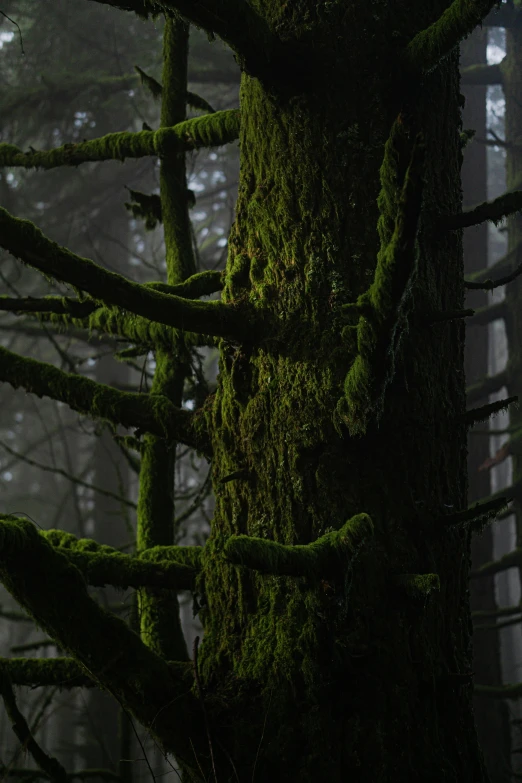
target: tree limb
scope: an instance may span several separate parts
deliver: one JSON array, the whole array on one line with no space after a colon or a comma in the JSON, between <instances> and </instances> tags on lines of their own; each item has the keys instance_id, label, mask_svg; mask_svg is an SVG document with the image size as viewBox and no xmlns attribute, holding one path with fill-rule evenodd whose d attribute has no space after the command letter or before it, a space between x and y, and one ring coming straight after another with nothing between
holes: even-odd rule
<instances>
[{"instance_id":1,"label":"tree limb","mask_svg":"<svg viewBox=\"0 0 522 783\"><path fill-rule=\"evenodd\" d=\"M234 341L244 341L249 333L254 337L254 310L241 310L233 305L215 301L199 302L161 293L146 286L134 283L121 275L104 269L90 260L80 257L49 239L32 222L14 217L4 209L0 207L0 245L22 261L44 273L88 293L94 298L108 305L114 305L153 321L185 330L225 337Z\"/></svg>"},{"instance_id":2,"label":"tree limb","mask_svg":"<svg viewBox=\"0 0 522 783\"><path fill-rule=\"evenodd\" d=\"M169 559L156 559L150 562L144 559L124 554L110 547L101 545L91 539L77 539L71 535L59 530L49 530L40 532L46 540L67 557L69 561L79 569L88 584L95 586L104 586L109 584L124 589L131 587L138 588L144 586L176 590L193 590L197 569L189 562L177 562L172 555Z\"/></svg>"},{"instance_id":3,"label":"tree limb","mask_svg":"<svg viewBox=\"0 0 522 783\"><path fill-rule=\"evenodd\" d=\"M172 127L162 127L155 131L123 132L111 133L99 138L74 144L70 143L48 151L24 152L14 145L0 142L0 166L9 166L50 169L62 166L77 166L83 163L110 160L118 160L122 162L127 158L139 158L147 156L163 157L177 153L207 147L220 146L236 140L239 134L239 110L235 109L209 114L182 122Z\"/></svg>"},{"instance_id":4,"label":"tree limb","mask_svg":"<svg viewBox=\"0 0 522 783\"><path fill-rule=\"evenodd\" d=\"M466 388L467 402L471 404L478 401L499 390L506 384L508 377L507 369L506 369L492 376L486 376L476 383L471 385Z\"/></svg>"},{"instance_id":5,"label":"tree limb","mask_svg":"<svg viewBox=\"0 0 522 783\"><path fill-rule=\"evenodd\" d=\"M326 534L310 544L288 546L270 540L243 535L232 535L226 541L224 551L225 555L230 562L266 573L293 576L311 576L315 577L330 576L346 568L349 561L358 549L373 533L373 524L368 514L362 513L351 518L341 529Z\"/></svg>"},{"instance_id":6,"label":"tree limb","mask_svg":"<svg viewBox=\"0 0 522 783\"><path fill-rule=\"evenodd\" d=\"M88 675L83 667L75 659L66 657L46 658L27 658L0 658L0 669L7 673L13 685L22 685L32 687L38 687L55 686L61 689L68 689L74 687L94 688L99 686L96 680Z\"/></svg>"},{"instance_id":7,"label":"tree limb","mask_svg":"<svg viewBox=\"0 0 522 783\"><path fill-rule=\"evenodd\" d=\"M502 300L491 305L487 305L476 310L473 316L471 316L467 322L468 326L486 325L496 320L508 318L509 312L505 300Z\"/></svg>"},{"instance_id":8,"label":"tree limb","mask_svg":"<svg viewBox=\"0 0 522 783\"><path fill-rule=\"evenodd\" d=\"M488 281L489 276L493 273L502 273L512 269L520 251L520 245L517 245L500 258L490 267L483 268L475 272L470 274L469 279L464 281L467 288L469 283L473 284Z\"/></svg>"},{"instance_id":9,"label":"tree limb","mask_svg":"<svg viewBox=\"0 0 522 783\"><path fill-rule=\"evenodd\" d=\"M507 409L509 405L518 401L518 396L514 395L502 400L498 400L480 407L467 410L463 416L465 422L468 427L472 427L476 423L487 420L489 417Z\"/></svg>"},{"instance_id":10,"label":"tree limb","mask_svg":"<svg viewBox=\"0 0 522 783\"><path fill-rule=\"evenodd\" d=\"M492 290L496 288L509 283L516 279L522 272L522 263L520 263L511 273L495 281L488 279L481 281L483 282L464 281L465 288L470 289Z\"/></svg>"},{"instance_id":11,"label":"tree limb","mask_svg":"<svg viewBox=\"0 0 522 783\"><path fill-rule=\"evenodd\" d=\"M416 237L423 190L424 145L418 135L412 149L406 140L403 118L399 115L386 142L381 177L382 188L379 197L380 218L378 224L381 242L373 284L357 299L356 308L363 308L357 327L357 355L345 379L344 396L338 403L334 417L347 426L351 435L364 434L371 414L378 416L382 411L385 389L394 372L395 363L394 352L400 333L401 318L398 309L416 262ZM404 157L405 145L408 150L409 164L405 175L399 172L399 166L406 168Z\"/></svg>"},{"instance_id":12,"label":"tree limb","mask_svg":"<svg viewBox=\"0 0 522 783\"><path fill-rule=\"evenodd\" d=\"M482 203L469 210L462 211L461 213L444 217L441 220L441 227L448 230L453 230L478 225L487 221L490 221L497 225L506 217L522 210L522 190L514 190L503 195L491 201Z\"/></svg>"},{"instance_id":13,"label":"tree limb","mask_svg":"<svg viewBox=\"0 0 522 783\"><path fill-rule=\"evenodd\" d=\"M63 328L69 336L88 341L93 339L91 333L94 331L130 342L142 349L140 355L154 348L165 348L169 350L177 351L179 346L180 330L155 322L143 317L130 314L118 308L105 306L93 300L82 301L65 297L49 296L38 299L30 297L26 298L14 298L0 296L0 309L14 313L23 312L33 315L42 323L50 323L53 327ZM184 332L184 341L187 346L215 345L215 338L208 335L203 335L191 332ZM0 329L17 330L12 324L4 326L0 322ZM90 315L76 317L75 312L90 312ZM40 336L47 336L40 329Z\"/></svg>"},{"instance_id":14,"label":"tree limb","mask_svg":"<svg viewBox=\"0 0 522 783\"><path fill-rule=\"evenodd\" d=\"M54 758L45 753L35 740L25 718L20 711L17 705L11 682L6 672L0 669L0 693L3 699L7 714L12 724L13 730L24 750L29 752L38 766L44 771L53 783L67 783L67 774L65 768Z\"/></svg>"},{"instance_id":15,"label":"tree limb","mask_svg":"<svg viewBox=\"0 0 522 783\"><path fill-rule=\"evenodd\" d=\"M416 34L407 46L403 56L404 61L408 68L419 73L428 73L466 37L473 31L498 3L498 0L454 0L438 19L426 29Z\"/></svg>"},{"instance_id":16,"label":"tree limb","mask_svg":"<svg viewBox=\"0 0 522 783\"><path fill-rule=\"evenodd\" d=\"M445 516L440 519L440 524L447 528L453 528L467 526L474 532L480 532L489 523L495 520L498 516L508 505L514 499L511 497L500 496L483 502L478 502L464 510Z\"/></svg>"},{"instance_id":17,"label":"tree limb","mask_svg":"<svg viewBox=\"0 0 522 783\"><path fill-rule=\"evenodd\" d=\"M80 573L65 556L50 545L29 520L3 515L0 519L0 578L6 588L37 623L65 651L77 660L81 668L104 687L156 737L164 751L174 752L184 766L193 769L194 750L201 752L206 741L200 724L198 703L191 691L193 680L189 669L171 666L146 646L124 621L100 607L88 594L86 584Z\"/></svg>"},{"instance_id":18,"label":"tree limb","mask_svg":"<svg viewBox=\"0 0 522 783\"><path fill-rule=\"evenodd\" d=\"M485 563L475 570L470 572L470 578L476 578L493 574L506 570L509 568L522 565L522 549L517 547L497 560L492 561Z\"/></svg>"},{"instance_id":19,"label":"tree limb","mask_svg":"<svg viewBox=\"0 0 522 783\"><path fill-rule=\"evenodd\" d=\"M174 406L164 395L152 395L130 392L122 392L84 377L67 373L49 364L18 355L0 346L0 381L7 382L14 388L22 388L40 397L47 396L65 403L81 414L107 421L114 426L120 424L125 427L136 427L159 436L184 443L208 455L210 450L210 444L201 421L196 421L197 414Z\"/></svg>"},{"instance_id":20,"label":"tree limb","mask_svg":"<svg viewBox=\"0 0 522 783\"><path fill-rule=\"evenodd\" d=\"M495 85L503 83L503 79L501 63L489 65L485 64L475 64L461 69L461 83L464 85Z\"/></svg>"}]
</instances>

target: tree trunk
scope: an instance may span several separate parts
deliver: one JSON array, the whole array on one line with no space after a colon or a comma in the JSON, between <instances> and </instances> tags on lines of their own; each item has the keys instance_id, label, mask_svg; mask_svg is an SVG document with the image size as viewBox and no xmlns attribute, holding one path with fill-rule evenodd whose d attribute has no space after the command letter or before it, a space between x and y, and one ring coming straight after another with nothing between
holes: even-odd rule
<instances>
[{"instance_id":1,"label":"tree trunk","mask_svg":"<svg viewBox=\"0 0 522 783\"><path fill-rule=\"evenodd\" d=\"M280 324L282 337L251 348L223 342L217 392L211 412L216 510L205 561L205 637L200 664L211 717L210 736L220 763L217 779L240 779L291 781L486 781L473 723L468 578L469 534L448 530L441 517L466 507L466 435L463 361L464 327L460 319L426 325L426 313L462 309L464 296L460 233L440 229L439 216L460 211L460 178L458 57L455 51L416 89L390 72L389 18L360 3L350 9L350 27L373 32L347 45L340 28L338 42L314 36L315 53L329 59L323 82L291 97L267 91L260 81L243 75L241 94L241 164L237 218L231 236L224 302L254 302ZM398 198L416 132L422 130L426 147L425 176L416 270L402 305L410 314L410 326L395 349L395 370L385 375L381 417L377 405L365 433L358 437L356 416L338 404L354 354L353 343L341 340L340 307L365 292L377 268L380 173L387 138L391 138L382 171L380 235L384 244L393 230ZM258 544L257 569L230 565L224 557L228 536L244 534L289 545L308 544L361 512L370 515L376 530L339 574L303 570L302 576L278 575L268 545ZM429 2L427 9L411 8L412 33L432 21L446 4ZM438 574L441 592L423 592L411 574ZM244 468L243 478L221 483L223 477Z\"/></svg>"},{"instance_id":2,"label":"tree trunk","mask_svg":"<svg viewBox=\"0 0 522 783\"><path fill-rule=\"evenodd\" d=\"M477 694L474 700L475 722L491 783L507 783L510 779L510 727L508 710L504 702L492 703ZM486 145L475 140L465 150L462 172L464 205L468 208L487 200L487 180ZM499 636L496 632L477 630L473 640L473 668L476 682L485 685L498 685L502 683ZM488 438L471 434L468 440L469 503L475 502L491 493L489 470L478 470L490 456ZM467 387L488 376L488 326L479 325L470 328L466 335L465 366ZM485 223L469 229L464 236L464 260L466 277L488 266L488 229ZM486 138L486 85L473 85L463 88L466 101L463 113L463 126L476 130L476 138ZM497 608L495 597L494 574L470 582L471 607L474 612L494 612ZM479 28L461 46L461 68L486 62L487 28ZM493 527L488 525L481 534L472 539L472 566L474 570L493 559ZM485 290L470 290L466 298L466 306L477 309L488 305L488 295ZM487 404L490 398L486 395L477 405ZM487 620L478 618L476 624L487 624Z\"/></svg>"}]
</instances>

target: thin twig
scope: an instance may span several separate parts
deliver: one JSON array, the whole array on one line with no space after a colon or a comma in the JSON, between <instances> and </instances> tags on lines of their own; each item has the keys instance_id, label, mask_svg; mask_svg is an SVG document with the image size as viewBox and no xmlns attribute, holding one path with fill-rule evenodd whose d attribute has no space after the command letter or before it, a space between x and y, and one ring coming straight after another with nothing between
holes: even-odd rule
<instances>
[{"instance_id":1,"label":"thin twig","mask_svg":"<svg viewBox=\"0 0 522 783\"><path fill-rule=\"evenodd\" d=\"M5 18L7 19L13 24L17 27L19 34L20 39L21 51L22 55L26 55L25 54L22 35L20 27L17 22L16 22L11 18L4 12L0 10L0 14Z\"/></svg>"}]
</instances>

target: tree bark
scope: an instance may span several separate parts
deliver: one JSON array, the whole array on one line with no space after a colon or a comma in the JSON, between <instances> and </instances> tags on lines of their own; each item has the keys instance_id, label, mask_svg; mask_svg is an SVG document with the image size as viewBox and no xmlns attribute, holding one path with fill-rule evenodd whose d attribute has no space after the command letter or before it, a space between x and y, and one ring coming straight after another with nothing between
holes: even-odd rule
<instances>
[{"instance_id":1,"label":"tree bark","mask_svg":"<svg viewBox=\"0 0 522 783\"><path fill-rule=\"evenodd\" d=\"M375 415L361 438L335 426L334 415L354 350L342 342L337 317L342 303L353 302L365 291L376 270L379 178L385 143L395 123L423 133L427 151L417 266L406 301L412 315L463 308L464 297L460 233L437 230L437 216L460 211L460 178L458 60L455 51L424 79L418 91L398 79L381 47L389 52L389 21L359 3L350 11L350 29L372 29L372 37L356 39L341 25L336 44L316 33L314 55L324 57L323 83L290 96L273 94L257 80L243 75L241 91L241 168L236 222L231 234L224 302L248 301L274 315L281 322L283 338L252 349L222 344L220 374L212 414L216 511L205 559L205 636L200 663L211 713L210 737L221 760L218 775L233 780L232 758L240 780L255 772L258 780L484 781L486 777L472 718L470 622L468 599L469 534L462 531L449 534L440 523L441 516L466 507L466 430L461 417L465 409L463 362L464 326L458 319L408 331L402 337L394 374L387 386L380 423ZM309 543L363 511L375 523L374 541L362 545L340 575L288 577L230 565L224 555L227 538L240 533L289 545ZM416 599L395 584L401 574L439 574L441 593ZM410 8L412 33L434 19L446 3ZM249 478L220 484L220 478L244 466ZM402 150L397 150L400 182L407 167ZM385 198L394 199L386 179L394 173L383 171Z\"/></svg>"}]
</instances>

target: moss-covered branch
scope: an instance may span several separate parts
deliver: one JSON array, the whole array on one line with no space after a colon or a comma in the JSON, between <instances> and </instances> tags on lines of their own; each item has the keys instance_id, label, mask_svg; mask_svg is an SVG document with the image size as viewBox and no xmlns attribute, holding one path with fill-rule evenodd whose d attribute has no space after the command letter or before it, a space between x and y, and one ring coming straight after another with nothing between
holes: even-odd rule
<instances>
[{"instance_id":1,"label":"moss-covered branch","mask_svg":"<svg viewBox=\"0 0 522 783\"><path fill-rule=\"evenodd\" d=\"M67 373L51 365L18 355L0 346L0 381L7 382L15 388L22 388L40 397L47 396L65 403L79 413L117 425L133 427L191 446L208 456L210 449L209 439L203 428L201 416L196 422L197 414L174 406L165 396L119 391L81 376Z\"/></svg>"},{"instance_id":2,"label":"moss-covered branch","mask_svg":"<svg viewBox=\"0 0 522 783\"><path fill-rule=\"evenodd\" d=\"M522 613L522 602L516 605L489 610L480 610L472 611L471 614L472 620L481 619L489 619L501 617L507 617L520 614Z\"/></svg>"},{"instance_id":3,"label":"moss-covered branch","mask_svg":"<svg viewBox=\"0 0 522 783\"><path fill-rule=\"evenodd\" d=\"M518 401L518 396L515 395L510 397L487 404L483 406L466 411L464 415L464 420L467 426L471 428L475 424L482 421L486 421L489 417L507 409L509 405Z\"/></svg>"},{"instance_id":4,"label":"moss-covered branch","mask_svg":"<svg viewBox=\"0 0 522 783\"><path fill-rule=\"evenodd\" d=\"M81 574L64 555L51 545L29 520L2 515L0 519L0 579L9 592L47 634L68 654L75 658L83 670L108 691L155 736L163 750L173 752L192 770L195 753L201 753L204 739L200 724L197 700L192 694L192 676L190 671L181 667L171 667L143 643L124 621L103 609L89 596L86 583Z\"/></svg>"},{"instance_id":5,"label":"moss-covered branch","mask_svg":"<svg viewBox=\"0 0 522 783\"><path fill-rule=\"evenodd\" d=\"M484 563L478 568L470 573L470 578L476 578L501 572L513 567L518 567L522 566L522 548L517 547L497 560Z\"/></svg>"},{"instance_id":6,"label":"moss-covered branch","mask_svg":"<svg viewBox=\"0 0 522 783\"><path fill-rule=\"evenodd\" d=\"M22 313L28 312L33 313L39 312L46 313L67 314L74 318L82 319L87 317L101 305L92 299L82 301L68 297L52 296L46 296L38 298L32 297L11 297L2 295L0 298L0 310L7 312Z\"/></svg>"},{"instance_id":7,"label":"moss-covered branch","mask_svg":"<svg viewBox=\"0 0 522 783\"><path fill-rule=\"evenodd\" d=\"M464 281L465 288L470 289L491 290L509 283L516 279L522 272L522 262L510 273L494 281L490 278L476 282L471 280L467 281Z\"/></svg>"},{"instance_id":8,"label":"moss-covered branch","mask_svg":"<svg viewBox=\"0 0 522 783\"><path fill-rule=\"evenodd\" d=\"M486 325L496 320L507 317L509 313L506 303L504 298L504 300L477 309L467 322L467 325L477 326L480 325Z\"/></svg>"},{"instance_id":9,"label":"moss-covered branch","mask_svg":"<svg viewBox=\"0 0 522 783\"><path fill-rule=\"evenodd\" d=\"M508 376L507 369L504 370L494 375L485 377L476 383L471 385L466 388L467 402L470 404L477 402L492 393L496 392L505 385L506 385Z\"/></svg>"},{"instance_id":10,"label":"moss-covered branch","mask_svg":"<svg viewBox=\"0 0 522 783\"><path fill-rule=\"evenodd\" d=\"M485 525L495 520L498 516L508 505L514 499L511 497L501 496L482 502L478 502L462 511L447 515L440 519L440 525L448 528L452 528L468 526L475 532L481 531ZM507 491L503 488L502 492Z\"/></svg>"},{"instance_id":11,"label":"moss-covered branch","mask_svg":"<svg viewBox=\"0 0 522 783\"><path fill-rule=\"evenodd\" d=\"M88 301L84 302L65 297L51 296L40 298L13 298L0 296L0 311L29 313L40 321L66 331L68 336L88 341L104 340L101 336L93 338L92 331L134 343L139 351L138 355L142 355L150 349L161 348L178 351L180 330L155 322L143 317L130 314L118 308L110 307ZM186 346L215 345L215 337L185 331L184 338ZM19 330L34 337L35 332L24 324ZM17 331L17 325L13 324L4 325L0 324L1 329ZM76 316L75 313L90 312L88 316ZM45 336L45 332L40 329L39 336Z\"/></svg>"},{"instance_id":12,"label":"moss-covered branch","mask_svg":"<svg viewBox=\"0 0 522 783\"><path fill-rule=\"evenodd\" d=\"M144 285L166 294L177 296L189 299L195 299L203 296L207 296L222 290L224 285L224 271L207 270L193 275L184 281L175 285L171 285L161 282L149 282Z\"/></svg>"},{"instance_id":13,"label":"moss-covered branch","mask_svg":"<svg viewBox=\"0 0 522 783\"><path fill-rule=\"evenodd\" d=\"M474 29L490 12L499 0L454 0L451 4L442 14L439 18L426 29L418 33L409 43L404 54L403 58L408 68L419 73L428 73L466 37L471 33Z\"/></svg>"},{"instance_id":14,"label":"moss-covered branch","mask_svg":"<svg viewBox=\"0 0 522 783\"><path fill-rule=\"evenodd\" d=\"M468 279L464 281L467 288L468 283L480 283L488 280L491 274L499 274L511 271L518 258L518 254L521 248L516 246L512 248L495 262L491 267L486 267L470 274Z\"/></svg>"},{"instance_id":15,"label":"moss-covered branch","mask_svg":"<svg viewBox=\"0 0 522 783\"><path fill-rule=\"evenodd\" d=\"M10 679L7 673L0 668L0 691L8 717L11 722L14 733L24 749L30 753L36 763L54 783L67 783L67 774L65 769L56 758L48 755L37 743L24 717L18 707Z\"/></svg>"},{"instance_id":16,"label":"moss-covered branch","mask_svg":"<svg viewBox=\"0 0 522 783\"><path fill-rule=\"evenodd\" d=\"M24 658L0 658L0 669L7 673L13 685L24 685L32 688L39 687L53 686L62 689L69 689L75 687L81 687L86 688L99 687L99 683L92 677L87 674L85 670L75 659L68 657L46 658Z\"/></svg>"},{"instance_id":17,"label":"moss-covered branch","mask_svg":"<svg viewBox=\"0 0 522 783\"><path fill-rule=\"evenodd\" d=\"M308 545L284 545L270 540L242 535L232 536L226 541L224 551L227 558L230 562L269 574L313 577L330 576L345 568L358 549L373 533L373 524L368 514L362 513L351 518L341 529L326 534Z\"/></svg>"},{"instance_id":18,"label":"moss-covered branch","mask_svg":"<svg viewBox=\"0 0 522 783\"><path fill-rule=\"evenodd\" d=\"M69 143L52 150L24 152L13 144L0 143L0 166L52 169L61 166L76 166L88 162L111 160L123 161L127 158L139 158L147 156L156 156L160 158L177 153L207 147L221 146L237 139L239 134L239 111L234 109L205 115L180 123L173 127L159 129L155 131L125 132L111 133L96 139L74 143Z\"/></svg>"},{"instance_id":19,"label":"moss-covered branch","mask_svg":"<svg viewBox=\"0 0 522 783\"><path fill-rule=\"evenodd\" d=\"M0 296L0 310L18 313L30 313L38 317L40 321L66 327L69 335L72 326L82 329L99 332L124 339L142 346L167 348L176 350L179 342L179 330L164 325L140 316L130 314L121 309L106 306L90 298L82 301L68 297L48 296L39 298L29 297L21 298ZM196 274L182 284L173 286L158 282L144 283L145 287L167 294L189 299L212 294L223 287L222 272L207 271ZM210 335L202 336L195 333L185 332L184 338L186 345L214 344L214 339ZM87 332L81 336L84 340Z\"/></svg>"},{"instance_id":20,"label":"moss-covered branch","mask_svg":"<svg viewBox=\"0 0 522 783\"><path fill-rule=\"evenodd\" d=\"M474 693L481 696L503 699L519 699L522 694L522 683L515 684L510 684L498 686L490 686L475 684L474 687Z\"/></svg>"},{"instance_id":21,"label":"moss-covered branch","mask_svg":"<svg viewBox=\"0 0 522 783\"><path fill-rule=\"evenodd\" d=\"M441 219L441 227L450 230L469 227L490 221L497 225L506 217L522 210L522 190L514 190L503 195L491 201L482 203L471 209L467 210L455 215L447 216Z\"/></svg>"},{"instance_id":22,"label":"moss-covered branch","mask_svg":"<svg viewBox=\"0 0 522 783\"><path fill-rule=\"evenodd\" d=\"M500 63L491 65L483 64L475 64L461 69L461 83L465 85L491 85L502 84L502 71Z\"/></svg>"},{"instance_id":23,"label":"moss-covered branch","mask_svg":"<svg viewBox=\"0 0 522 783\"><path fill-rule=\"evenodd\" d=\"M144 586L177 590L193 590L197 569L186 559L180 562L175 560L174 552L169 558L162 559L151 557L152 563L140 558L127 555L89 539L78 539L60 530L49 530L41 533L49 542L61 552L80 570L88 584L95 586L104 586L108 584L125 589L129 587L137 588Z\"/></svg>"},{"instance_id":24,"label":"moss-covered branch","mask_svg":"<svg viewBox=\"0 0 522 783\"><path fill-rule=\"evenodd\" d=\"M363 435L372 413L379 417L382 411L385 390L395 371L395 353L401 331L401 317L398 311L402 298L415 265L417 229L421 206L423 185L424 144L418 136L412 150L405 131L404 118L399 115L386 142L381 174L382 187L379 197L380 216L378 225L381 242L374 279L369 289L360 296L356 304L363 311L357 326L357 355L345 379L344 394L337 407L335 417L347 426L351 435ZM405 161L405 147L408 151L409 166Z\"/></svg>"},{"instance_id":25,"label":"moss-covered branch","mask_svg":"<svg viewBox=\"0 0 522 783\"><path fill-rule=\"evenodd\" d=\"M0 207L0 245L22 261L44 273L88 293L92 297L108 305L114 305L153 321L185 330L218 336L241 341L254 336L254 310L247 311L219 301L200 302L165 294L143 285L137 284L116 273L107 271L90 260L80 257L49 239L30 221L16 218Z\"/></svg>"},{"instance_id":26,"label":"moss-covered branch","mask_svg":"<svg viewBox=\"0 0 522 783\"><path fill-rule=\"evenodd\" d=\"M199 571L201 568L201 564L203 548L198 546L164 546L158 545L142 551L139 557L143 560L164 564L164 563L173 562L177 564L182 564L193 571Z\"/></svg>"}]
</instances>

